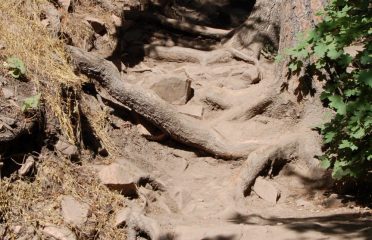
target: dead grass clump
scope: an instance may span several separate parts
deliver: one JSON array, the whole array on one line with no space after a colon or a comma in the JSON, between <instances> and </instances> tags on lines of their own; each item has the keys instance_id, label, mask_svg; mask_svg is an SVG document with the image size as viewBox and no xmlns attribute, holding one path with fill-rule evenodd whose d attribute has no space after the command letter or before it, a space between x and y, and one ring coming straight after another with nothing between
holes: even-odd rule
<instances>
[{"instance_id":1,"label":"dead grass clump","mask_svg":"<svg viewBox=\"0 0 372 240\"><path fill-rule=\"evenodd\" d=\"M0 211L2 211L3 220L7 226L21 226L28 227L32 226L36 233L40 234L41 227L51 224L62 226L64 225L60 210L60 200L64 195L68 195L72 196L76 199L89 205L91 213L86 224L78 228L71 226L67 226L77 235L78 239L125 239L125 230L114 228L114 209L119 209L125 206L125 199L122 195L110 191L97 180L92 169L86 167L84 163L80 166L72 163L66 159L59 159L53 156L48 156L39 163L38 172L33 181L16 180L12 182L8 178L0 182L0 192L2 197L0 203Z\"/></svg>"},{"instance_id":2,"label":"dead grass clump","mask_svg":"<svg viewBox=\"0 0 372 240\"><path fill-rule=\"evenodd\" d=\"M10 56L15 56L21 59L25 64L27 68L27 78L33 81L45 100L59 120L62 131L71 142L75 143L78 140L70 117L77 108L71 107L67 105L77 105L72 101L75 99L62 98L62 89L70 87L74 91L78 93L82 79L76 76L68 61L68 57L65 52L63 43L49 34L47 29L42 25L40 19L41 11L41 4L46 1L40 0L32 0L28 1L18 0L8 0L6 1L0 1L0 38L6 48L0 52L0 58L3 60Z\"/></svg>"},{"instance_id":3,"label":"dead grass clump","mask_svg":"<svg viewBox=\"0 0 372 240\"><path fill-rule=\"evenodd\" d=\"M80 112L85 110L80 107L79 99L81 95L81 84L86 81L85 77L77 76L69 62L69 56L65 51L65 47L63 41L50 34L47 28L42 24L41 19L46 0L9 0L5 1L0 1L0 41L6 48L0 51L0 62L11 56L15 56L21 59L25 64L27 68L26 77L35 84L37 91L42 94L42 99L58 120L61 132L70 142L75 144L80 142L81 137L80 122ZM101 129L92 128L99 139L108 139L106 132ZM92 122L96 121L94 117L90 117L88 113L83 112ZM111 148L105 146L111 141L104 141L102 143L107 149ZM98 127L103 124L97 123L92 127Z\"/></svg>"}]
</instances>

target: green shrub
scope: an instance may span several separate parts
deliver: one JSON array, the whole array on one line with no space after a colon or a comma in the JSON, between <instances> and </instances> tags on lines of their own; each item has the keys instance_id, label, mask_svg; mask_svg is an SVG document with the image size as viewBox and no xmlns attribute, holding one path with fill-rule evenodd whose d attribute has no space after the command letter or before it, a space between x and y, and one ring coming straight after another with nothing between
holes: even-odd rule
<instances>
[{"instance_id":1,"label":"green shrub","mask_svg":"<svg viewBox=\"0 0 372 240\"><path fill-rule=\"evenodd\" d=\"M322 167L333 169L333 178L340 179L345 177L362 178L372 170L372 140L371 136L372 124L372 16L372 8L370 0L332 0L322 13L318 13L322 16L322 21L313 29L305 34L296 46L287 52L290 58L289 66L289 74L304 74L320 80L326 81L321 97L325 104L335 111L334 118L319 129L324 137L324 155L320 157ZM359 48L354 54L350 53L350 48Z\"/></svg>"}]
</instances>

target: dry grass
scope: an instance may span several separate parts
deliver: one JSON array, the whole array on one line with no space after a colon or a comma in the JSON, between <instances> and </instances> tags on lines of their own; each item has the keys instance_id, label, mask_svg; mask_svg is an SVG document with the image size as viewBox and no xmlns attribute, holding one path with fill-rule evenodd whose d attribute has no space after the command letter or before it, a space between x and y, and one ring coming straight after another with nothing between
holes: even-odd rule
<instances>
[{"instance_id":1,"label":"dry grass","mask_svg":"<svg viewBox=\"0 0 372 240\"><path fill-rule=\"evenodd\" d=\"M83 165L81 166L72 163L68 160L49 156L41 161L37 167L38 171L33 181L17 180L12 182L9 180L0 181L0 191L1 197L0 206L0 210L7 226L19 226L32 227L36 233L41 235L40 230L43 226L51 224L59 225L63 225L63 220L60 211L60 201L63 195L69 195L80 201L88 204L92 214L90 215L86 224L78 228L70 227L75 233L79 239L125 239L125 230L114 227L114 216L113 211L125 206L125 199L122 195L110 191L100 183L94 176L93 169ZM11 235L11 231L7 235Z\"/></svg>"},{"instance_id":2,"label":"dry grass","mask_svg":"<svg viewBox=\"0 0 372 240\"><path fill-rule=\"evenodd\" d=\"M102 119L98 119L94 116L90 116L91 112L85 112L78 101L81 94L81 84L86 81L85 77L77 76L69 62L69 58L65 51L64 43L49 33L45 26L41 22L40 17L42 16L43 6L48 1L44 0L9 0L5 1L0 1L0 42L5 45L5 49L0 51L0 60L4 60L11 56L15 56L21 59L25 64L27 68L26 76L34 83L38 90L42 94L42 98L55 117L59 120L61 132L71 143L75 144L79 142L81 137L80 122L80 115L82 110L90 121L94 131L98 138L102 140L102 143L108 150L113 149L112 144L107 135L106 131L102 128L105 124L102 123ZM77 33L79 28L81 31L77 37L82 39L82 35L86 33L86 29L79 25L65 27L66 32L69 28L71 34ZM103 110L100 114L104 114Z\"/></svg>"}]
</instances>

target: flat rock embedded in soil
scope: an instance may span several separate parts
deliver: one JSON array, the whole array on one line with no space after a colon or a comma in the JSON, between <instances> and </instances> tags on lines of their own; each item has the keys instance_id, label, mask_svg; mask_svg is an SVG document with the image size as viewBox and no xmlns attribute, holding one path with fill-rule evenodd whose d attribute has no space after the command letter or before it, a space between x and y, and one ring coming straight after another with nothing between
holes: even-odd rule
<instances>
[{"instance_id":1,"label":"flat rock embedded in soil","mask_svg":"<svg viewBox=\"0 0 372 240\"><path fill-rule=\"evenodd\" d=\"M55 149L67 157L74 158L78 156L79 152L77 147L71 144L61 140L58 140L58 141L55 146Z\"/></svg>"},{"instance_id":2,"label":"flat rock embedded in soil","mask_svg":"<svg viewBox=\"0 0 372 240\"><path fill-rule=\"evenodd\" d=\"M57 240L77 240L76 236L71 230L66 227L62 227L53 225L45 226L43 230L42 228L42 233L47 237L51 237Z\"/></svg>"},{"instance_id":3,"label":"flat rock embedded in soil","mask_svg":"<svg viewBox=\"0 0 372 240\"><path fill-rule=\"evenodd\" d=\"M261 177L258 177L255 182L254 186L253 187L253 191L261 198L271 203L276 204L280 196L280 190L279 190L269 181Z\"/></svg>"},{"instance_id":4,"label":"flat rock embedded in soil","mask_svg":"<svg viewBox=\"0 0 372 240\"><path fill-rule=\"evenodd\" d=\"M11 88L3 87L4 88L0 88L1 89L0 94L1 95L6 99L10 99L14 97L15 95L14 96L14 92Z\"/></svg>"},{"instance_id":5,"label":"flat rock embedded in soil","mask_svg":"<svg viewBox=\"0 0 372 240\"><path fill-rule=\"evenodd\" d=\"M202 119L203 117L203 106L199 105L189 104L185 105L182 105L177 107L178 112L191 116L198 119Z\"/></svg>"},{"instance_id":6,"label":"flat rock embedded in soil","mask_svg":"<svg viewBox=\"0 0 372 240\"><path fill-rule=\"evenodd\" d=\"M80 226L84 224L87 220L89 213L89 205L76 200L76 199L71 196L64 196L62 199L61 203L61 207L62 215L64 219L65 222L74 226Z\"/></svg>"},{"instance_id":7,"label":"flat rock embedded in soil","mask_svg":"<svg viewBox=\"0 0 372 240\"><path fill-rule=\"evenodd\" d=\"M118 163L114 163L107 166L102 167L98 174L101 182L109 188L113 190L117 190L126 196L132 197L133 196L137 196L137 184L140 178L145 175L140 171L136 168L130 165L131 164L123 165Z\"/></svg>"},{"instance_id":8,"label":"flat rock embedded in soil","mask_svg":"<svg viewBox=\"0 0 372 240\"><path fill-rule=\"evenodd\" d=\"M191 97L192 92L191 85L191 81L184 77L172 76L170 77L166 77L156 82L150 86L151 91L152 90L159 96L164 100L172 104L177 104L179 105L186 104Z\"/></svg>"}]
</instances>

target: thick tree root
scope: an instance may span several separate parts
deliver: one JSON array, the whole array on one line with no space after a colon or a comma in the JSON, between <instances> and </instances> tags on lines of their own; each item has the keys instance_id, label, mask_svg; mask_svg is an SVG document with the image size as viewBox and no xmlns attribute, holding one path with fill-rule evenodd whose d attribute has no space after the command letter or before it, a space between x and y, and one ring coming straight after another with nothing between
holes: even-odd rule
<instances>
[{"instance_id":1,"label":"thick tree root","mask_svg":"<svg viewBox=\"0 0 372 240\"><path fill-rule=\"evenodd\" d=\"M235 190L234 196L235 200L239 200L249 195L252 187L255 181L258 176L264 169L270 165L273 166L276 160L285 159L292 159L297 154L298 150L298 145L297 141L293 140L285 141L276 145L270 145L262 147L252 152L242 166L238 177L238 181L236 185Z\"/></svg>"},{"instance_id":2,"label":"thick tree root","mask_svg":"<svg viewBox=\"0 0 372 240\"><path fill-rule=\"evenodd\" d=\"M172 62L185 62L198 63L202 65L208 65L218 63L225 63L230 62L233 58L255 65L259 66L258 60L243 53L233 48L223 48L210 51L205 51L175 46L171 47L157 46L149 45L145 47L145 54L150 57L156 59L164 60Z\"/></svg>"},{"instance_id":3,"label":"thick tree root","mask_svg":"<svg viewBox=\"0 0 372 240\"><path fill-rule=\"evenodd\" d=\"M154 13L155 14L144 13L146 12L135 13L129 12L125 14L125 18L131 20L145 19L152 22L157 22L167 27L171 28L185 32L199 35L207 37L215 38L220 39L225 37L232 31L230 30L219 29L203 26L197 25L174 19L168 18L162 15Z\"/></svg>"},{"instance_id":4,"label":"thick tree root","mask_svg":"<svg viewBox=\"0 0 372 240\"><path fill-rule=\"evenodd\" d=\"M143 234L147 235L151 240L158 240L160 237L160 229L156 221L151 218L145 216L139 208L134 207L132 208L128 208L124 209L117 215L116 220L116 226L126 225L128 231L127 240L136 240L138 235Z\"/></svg>"},{"instance_id":5,"label":"thick tree root","mask_svg":"<svg viewBox=\"0 0 372 240\"><path fill-rule=\"evenodd\" d=\"M174 140L189 146L200 149L214 156L226 159L235 159L245 157L260 145L257 144L233 144L222 138L215 132L203 124L203 122L178 113L176 109L172 106L153 93L138 86L126 84L121 79L119 72L112 63L95 54L89 53L81 49L74 47L68 47L75 64L82 72L94 77L100 82L103 87L107 89L108 93L120 102L129 107L169 135Z\"/></svg>"}]
</instances>

